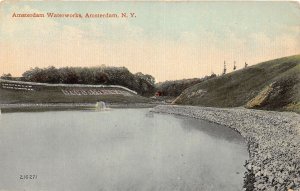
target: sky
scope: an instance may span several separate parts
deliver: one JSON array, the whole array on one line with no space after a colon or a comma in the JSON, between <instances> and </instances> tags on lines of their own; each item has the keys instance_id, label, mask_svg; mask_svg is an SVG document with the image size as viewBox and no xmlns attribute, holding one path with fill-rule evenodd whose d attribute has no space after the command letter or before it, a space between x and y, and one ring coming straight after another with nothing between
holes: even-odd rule
<instances>
[{"instance_id":1,"label":"sky","mask_svg":"<svg viewBox=\"0 0 300 191\"><path fill-rule=\"evenodd\" d=\"M233 71L233 64L235 60L238 69L242 68L245 62L251 65L268 60L291 55L300 54L300 2L265 2L261 1L251 2L222 2L218 1L206 2L171 2L167 1L149 2L82 2L50 1L46 2L38 1L3 1L0 5L0 76L4 73L10 73L14 76L21 76L23 72L33 67L96 66L125 66L133 73L140 72L150 74L155 77L157 82L187 78L203 77L213 73L218 74L222 72L224 60L226 61L228 72ZM84 17L86 13L109 13L113 14L134 13L136 17L120 18L48 18L46 13L81 13ZM19 14L26 13L42 13L47 16L43 18L22 18L12 17L13 13Z\"/></svg>"}]
</instances>

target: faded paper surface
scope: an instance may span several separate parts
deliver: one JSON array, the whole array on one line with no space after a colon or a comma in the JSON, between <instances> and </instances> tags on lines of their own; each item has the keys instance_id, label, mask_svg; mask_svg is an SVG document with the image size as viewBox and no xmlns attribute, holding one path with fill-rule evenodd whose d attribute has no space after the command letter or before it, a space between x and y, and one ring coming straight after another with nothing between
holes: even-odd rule
<instances>
[{"instance_id":1,"label":"faded paper surface","mask_svg":"<svg viewBox=\"0 0 300 191\"><path fill-rule=\"evenodd\" d=\"M28 190L32 191L87 190L162 190L167 191L182 190L187 191L204 190L250 190L262 188L295 189L300 180L292 177L297 172L284 162L298 159L294 151L299 145L296 128L298 114L249 110L236 107L299 112L298 82L296 76L300 50L300 2L266 1L238 1L234 2L210 1L128 1L124 2L114 1L6 1L0 2L0 191L11 191ZM156 111L191 117L187 118L150 112L151 108L160 104L165 105L174 104L217 107L209 108L182 106L158 109ZM265 68L250 68L258 63L288 56L293 56ZM259 167L253 157L258 151L251 147L264 149L255 160L266 161L278 160L275 164ZM270 166L278 164L291 171L284 171L274 178ZM254 176L266 181L260 184L253 184ZM282 159L281 148L288 150L285 154L289 160ZM279 126L290 130L281 135ZM218 107L235 107L232 109L218 109ZM278 67L283 64L288 62L288 67ZM240 74L247 69L250 73ZM268 139L270 134L276 137ZM255 141L261 143L258 148Z\"/></svg>"}]
</instances>

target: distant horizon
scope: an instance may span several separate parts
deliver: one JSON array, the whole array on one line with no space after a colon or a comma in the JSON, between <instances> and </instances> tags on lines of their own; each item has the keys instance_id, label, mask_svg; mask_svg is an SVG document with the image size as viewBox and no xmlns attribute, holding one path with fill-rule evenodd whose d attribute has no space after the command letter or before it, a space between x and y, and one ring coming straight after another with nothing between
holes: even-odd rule
<instances>
[{"instance_id":1,"label":"distant horizon","mask_svg":"<svg viewBox=\"0 0 300 191\"><path fill-rule=\"evenodd\" d=\"M86 68L99 67L114 67L118 68L119 67L123 67L127 68L130 72L134 74L139 72L137 72L133 73L133 72L129 70L126 66L107 66L103 64L104 65L92 66L66 66L58 67L52 66L40 67L36 66L36 67L30 67L33 69L37 67L43 69L44 68L53 67L57 68L57 69L66 67L83 68L88 67ZM205 76L209 76L213 74L220 75L222 75L222 72L218 73L214 73L208 74L204 76L194 77L178 79L172 80L158 81L157 82L156 77L149 73L144 73L142 74L147 74L153 76L155 79L156 80L155 83L161 83L167 81L172 81L181 80L197 78L204 78ZM255 64L250 65L250 66L248 64L248 67L256 65L265 62L282 58L284 58L285 57L282 57L278 58L274 58L270 60L266 60ZM22 74L27 71L31 69L29 67L29 69L23 72L20 76L16 76L12 75L12 77L17 78L18 78L22 77ZM226 73L226 74L229 73L242 69L246 67L241 67ZM295 56L300 55L300 54L296 54L294 55L284 56L286 57ZM1 74L1 75L6 74L10 74L12 73L9 72ZM227 67L228 69L228 64Z\"/></svg>"},{"instance_id":2,"label":"distant horizon","mask_svg":"<svg viewBox=\"0 0 300 191\"><path fill-rule=\"evenodd\" d=\"M227 64L227 73L233 71L233 64L236 60L237 70L243 68L246 61L249 66L270 60L300 54L300 31L300 5L296 2L206 2L89 2L69 2L55 1L51 2L25 1L16 2L2 1L0 7L0 75L10 73L14 76L21 76L23 72L35 67L44 68L52 65L57 68L66 67L92 67L104 65L115 67L126 67L132 73L140 72L152 75L157 82L204 77L213 74L222 74L224 59ZM50 12L58 15L49 17ZM92 18L85 15L94 16Z\"/></svg>"}]
</instances>

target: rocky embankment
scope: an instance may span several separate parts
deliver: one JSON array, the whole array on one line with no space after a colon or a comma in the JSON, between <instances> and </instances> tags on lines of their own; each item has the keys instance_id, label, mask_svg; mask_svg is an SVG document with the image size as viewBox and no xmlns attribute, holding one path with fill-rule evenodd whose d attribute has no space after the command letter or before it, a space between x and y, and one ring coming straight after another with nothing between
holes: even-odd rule
<instances>
[{"instance_id":1,"label":"rocky embankment","mask_svg":"<svg viewBox=\"0 0 300 191\"><path fill-rule=\"evenodd\" d=\"M249 150L249 159L246 164L247 171L245 175L245 186L246 190L250 190L285 191L289 189L296 190L300 189L300 116L295 113L253 110L242 108L233 108L227 109L190 106L158 106L152 109L153 112L162 113L174 114L196 118L220 124L237 130L247 141Z\"/></svg>"}]
</instances>

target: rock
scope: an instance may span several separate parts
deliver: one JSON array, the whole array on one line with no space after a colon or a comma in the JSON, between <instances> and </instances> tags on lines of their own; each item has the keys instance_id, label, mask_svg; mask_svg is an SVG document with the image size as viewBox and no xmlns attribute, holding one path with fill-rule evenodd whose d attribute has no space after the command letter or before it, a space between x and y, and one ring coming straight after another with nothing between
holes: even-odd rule
<instances>
[{"instance_id":1,"label":"rock","mask_svg":"<svg viewBox=\"0 0 300 191\"><path fill-rule=\"evenodd\" d=\"M255 187L258 188L256 189L263 190L264 186L265 188L264 184L259 184Z\"/></svg>"},{"instance_id":2,"label":"rock","mask_svg":"<svg viewBox=\"0 0 300 191\"><path fill-rule=\"evenodd\" d=\"M265 190L267 191L276 191L274 187L270 187Z\"/></svg>"},{"instance_id":3,"label":"rock","mask_svg":"<svg viewBox=\"0 0 300 191\"><path fill-rule=\"evenodd\" d=\"M292 182L289 184L288 184L287 188L289 189L293 187L294 185L294 183Z\"/></svg>"},{"instance_id":4,"label":"rock","mask_svg":"<svg viewBox=\"0 0 300 191\"><path fill-rule=\"evenodd\" d=\"M247 167L248 170L251 170L252 168L251 164L248 164Z\"/></svg>"},{"instance_id":5,"label":"rock","mask_svg":"<svg viewBox=\"0 0 300 191\"><path fill-rule=\"evenodd\" d=\"M278 183L283 184L284 183L284 179L283 179L279 177L280 178L277 178Z\"/></svg>"}]
</instances>

